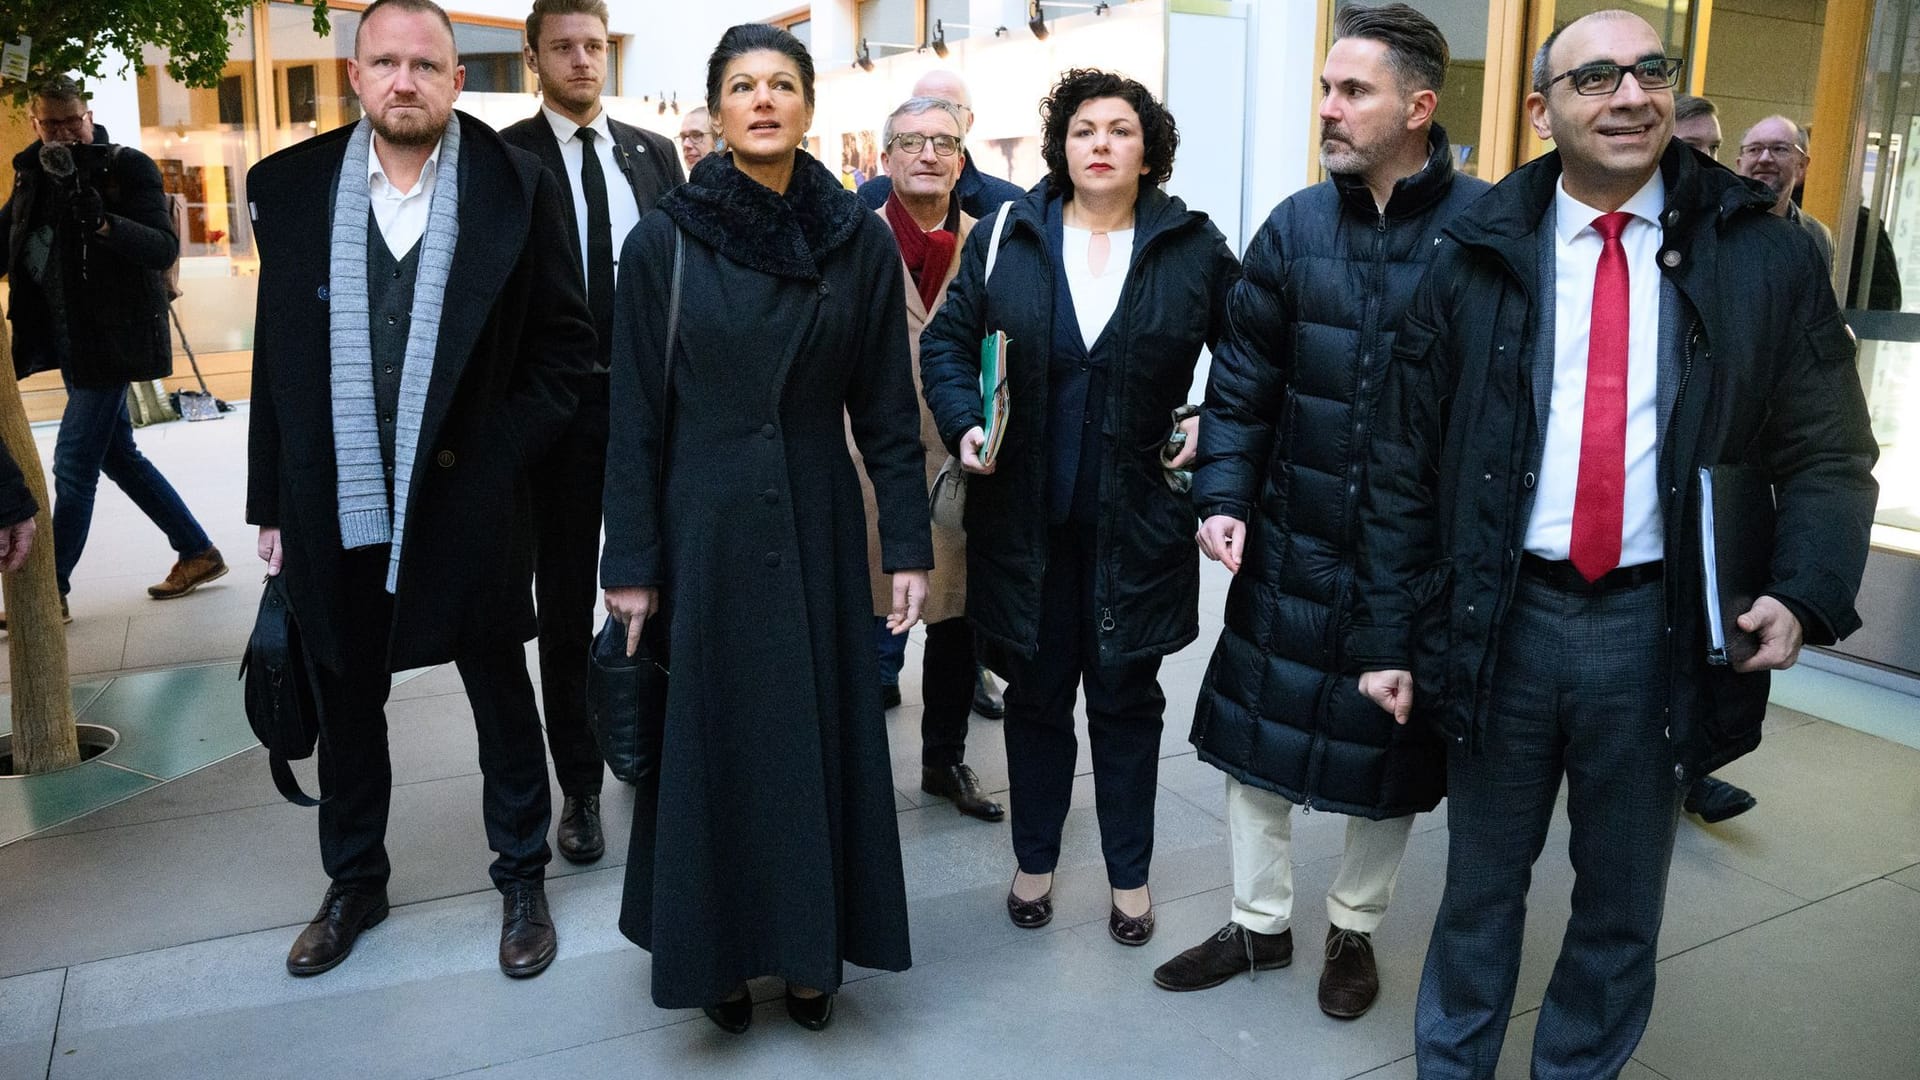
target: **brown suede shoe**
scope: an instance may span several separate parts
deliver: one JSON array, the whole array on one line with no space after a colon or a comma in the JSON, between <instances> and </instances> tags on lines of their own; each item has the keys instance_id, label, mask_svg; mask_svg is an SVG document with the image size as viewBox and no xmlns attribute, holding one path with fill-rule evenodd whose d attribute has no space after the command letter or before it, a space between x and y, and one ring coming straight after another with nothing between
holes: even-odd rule
<instances>
[{"instance_id":1,"label":"brown suede shoe","mask_svg":"<svg viewBox=\"0 0 1920 1080\"><path fill-rule=\"evenodd\" d=\"M291 947L286 962L288 973L297 976L312 976L330 970L347 958L359 934L385 920L390 910L384 889L372 890L336 884L330 886L318 912Z\"/></svg>"},{"instance_id":2,"label":"brown suede shoe","mask_svg":"<svg viewBox=\"0 0 1920 1080\"><path fill-rule=\"evenodd\" d=\"M512 882L503 891L503 918L498 960L503 973L514 978L532 977L544 971L553 961L557 952L557 936L549 912L543 882Z\"/></svg>"},{"instance_id":3,"label":"brown suede shoe","mask_svg":"<svg viewBox=\"0 0 1920 1080\"><path fill-rule=\"evenodd\" d=\"M1329 925L1326 945L1326 961L1318 988L1318 1003L1323 1012L1334 1018L1353 1019L1366 1014L1378 996L1379 984L1373 948L1369 934Z\"/></svg>"},{"instance_id":4,"label":"brown suede shoe","mask_svg":"<svg viewBox=\"0 0 1920 1080\"><path fill-rule=\"evenodd\" d=\"M1238 973L1286 968L1292 961L1293 948L1290 927L1277 934L1261 934L1231 922L1203 942L1182 952L1155 970L1152 980L1162 989L1179 992L1197 991L1219 986Z\"/></svg>"},{"instance_id":5,"label":"brown suede shoe","mask_svg":"<svg viewBox=\"0 0 1920 1080\"><path fill-rule=\"evenodd\" d=\"M209 547L205 552L177 560L163 583L148 587L150 598L164 600L185 596L200 586L225 575L229 570L216 546Z\"/></svg>"}]
</instances>

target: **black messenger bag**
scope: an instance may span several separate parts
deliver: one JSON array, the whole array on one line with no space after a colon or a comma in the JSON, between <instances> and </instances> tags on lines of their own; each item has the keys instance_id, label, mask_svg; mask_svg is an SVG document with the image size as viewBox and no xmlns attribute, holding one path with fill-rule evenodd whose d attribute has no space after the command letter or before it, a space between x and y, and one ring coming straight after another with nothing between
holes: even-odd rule
<instances>
[{"instance_id":1,"label":"black messenger bag","mask_svg":"<svg viewBox=\"0 0 1920 1080\"><path fill-rule=\"evenodd\" d=\"M288 763L312 756L322 735L321 716L313 684L311 659L306 654L283 580L278 576L267 576L256 621L239 672L244 683L245 709L252 731L268 751L271 774L277 789L286 800L300 806L315 806L326 800L304 794Z\"/></svg>"}]
</instances>

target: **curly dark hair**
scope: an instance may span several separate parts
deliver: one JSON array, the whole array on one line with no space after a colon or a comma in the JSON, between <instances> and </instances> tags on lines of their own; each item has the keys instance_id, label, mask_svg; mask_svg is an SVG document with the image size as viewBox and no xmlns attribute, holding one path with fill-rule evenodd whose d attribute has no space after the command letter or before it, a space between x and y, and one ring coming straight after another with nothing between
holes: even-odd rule
<instances>
[{"instance_id":1,"label":"curly dark hair","mask_svg":"<svg viewBox=\"0 0 1920 1080\"><path fill-rule=\"evenodd\" d=\"M1066 72L1040 105L1043 128L1042 156L1047 165L1052 191L1070 196L1073 189L1065 148L1068 128L1075 113L1086 102L1107 97L1125 100L1139 115L1145 150L1143 182L1159 185L1170 179L1180 136L1173 116L1142 83L1121 75L1096 69L1074 69Z\"/></svg>"}]
</instances>

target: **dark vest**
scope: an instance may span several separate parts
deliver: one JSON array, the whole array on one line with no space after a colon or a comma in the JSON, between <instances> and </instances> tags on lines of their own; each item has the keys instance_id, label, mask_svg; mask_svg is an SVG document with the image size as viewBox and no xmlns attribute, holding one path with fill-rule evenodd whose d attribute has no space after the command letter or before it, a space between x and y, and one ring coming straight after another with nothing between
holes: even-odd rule
<instances>
[{"instance_id":1,"label":"dark vest","mask_svg":"<svg viewBox=\"0 0 1920 1080\"><path fill-rule=\"evenodd\" d=\"M1099 482L1104 463L1103 433L1110 359L1126 302L1125 297L1091 347L1082 338L1064 262L1063 204L1058 199L1048 203L1047 229L1055 283L1053 328L1049 364L1049 521L1056 525L1072 521L1090 524L1097 520Z\"/></svg>"},{"instance_id":2,"label":"dark vest","mask_svg":"<svg viewBox=\"0 0 1920 1080\"><path fill-rule=\"evenodd\" d=\"M374 393L378 431L390 502L394 480L396 455L395 442L398 402L422 243L417 242L402 260L395 260L370 210L368 233L368 286Z\"/></svg>"}]
</instances>

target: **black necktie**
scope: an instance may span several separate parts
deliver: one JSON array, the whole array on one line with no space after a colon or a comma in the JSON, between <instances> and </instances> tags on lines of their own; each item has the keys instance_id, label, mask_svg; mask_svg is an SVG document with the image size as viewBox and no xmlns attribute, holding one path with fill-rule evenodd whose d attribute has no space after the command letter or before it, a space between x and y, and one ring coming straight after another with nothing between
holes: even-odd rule
<instances>
[{"instance_id":1,"label":"black necktie","mask_svg":"<svg viewBox=\"0 0 1920 1080\"><path fill-rule=\"evenodd\" d=\"M614 282L614 263L608 195L603 171L595 149L596 132L588 127L581 127L577 134L582 146L581 185L587 205L587 234L585 238L588 300L598 336L603 371L606 358L610 356Z\"/></svg>"}]
</instances>

